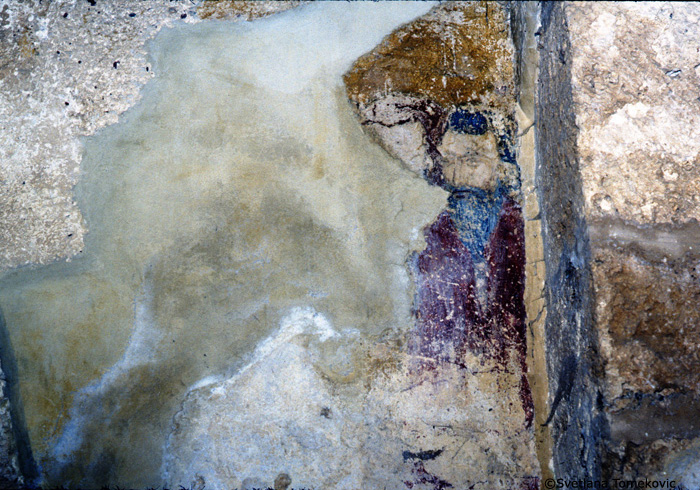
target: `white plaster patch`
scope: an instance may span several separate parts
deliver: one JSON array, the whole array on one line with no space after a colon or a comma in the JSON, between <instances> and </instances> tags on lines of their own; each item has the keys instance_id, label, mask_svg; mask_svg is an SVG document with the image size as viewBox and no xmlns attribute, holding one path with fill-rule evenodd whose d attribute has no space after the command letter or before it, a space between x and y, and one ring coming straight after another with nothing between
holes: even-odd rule
<instances>
[{"instance_id":1,"label":"white plaster patch","mask_svg":"<svg viewBox=\"0 0 700 490\"><path fill-rule=\"evenodd\" d=\"M616 17L610 13L606 12L597 17L597 18L590 28L595 34L592 36L594 45L599 49L614 49Z\"/></svg>"},{"instance_id":2,"label":"white plaster patch","mask_svg":"<svg viewBox=\"0 0 700 490\"><path fill-rule=\"evenodd\" d=\"M321 6L313 5L261 20L251 27L248 37L250 49L239 58L243 76L257 85L290 94L297 93L305 89L322 73L345 72L357 58L377 45L386 34L403 23L425 13L438 2L401 2L400 8L390 2L380 2L370 7L360 2L329 2ZM323 19L318 19L316 14L323 11ZM354 43L346 43L349 38L356 39Z\"/></svg>"},{"instance_id":3,"label":"white plaster patch","mask_svg":"<svg viewBox=\"0 0 700 490\"><path fill-rule=\"evenodd\" d=\"M278 330L273 334L258 344L251 357L251 361L241 368L237 374L227 380L228 384L237 379L244 373L257 364L263 362L274 352L283 346L293 341L296 336L307 334L316 335L322 343L332 338L341 336L333 328L324 315L317 312L311 307L297 307L284 317ZM218 376L206 376L195 383L187 389L188 393L222 382L222 378ZM212 393L223 393L222 385L212 388Z\"/></svg>"},{"instance_id":4,"label":"white plaster patch","mask_svg":"<svg viewBox=\"0 0 700 490\"><path fill-rule=\"evenodd\" d=\"M212 379L205 379L195 384L188 393L182 409L176 416L176 428L165 443L162 474L165 486L194 482L199 477L206 482L207 488L218 489L237 488L252 480L271 488L276 476L283 472L292 473L294 486L308 486L320 481L333 482L332 487L347 490L358 488L358 471L349 471L352 466L349 439L344 435L348 422L327 384L314 369L309 350L295 341L301 335L314 335L320 343L339 336L325 317L310 307L293 309L281 322L278 331L261 342L254 351L251 361L229 379L210 385ZM216 420L216 432L211 432L209 428L213 416ZM190 445L185 440L199 442Z\"/></svg>"}]
</instances>

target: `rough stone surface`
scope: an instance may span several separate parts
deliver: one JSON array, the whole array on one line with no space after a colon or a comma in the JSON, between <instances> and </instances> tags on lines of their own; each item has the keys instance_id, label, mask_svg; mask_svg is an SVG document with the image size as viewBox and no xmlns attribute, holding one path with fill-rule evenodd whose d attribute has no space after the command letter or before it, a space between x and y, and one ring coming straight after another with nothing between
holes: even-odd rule
<instances>
[{"instance_id":1,"label":"rough stone surface","mask_svg":"<svg viewBox=\"0 0 700 490\"><path fill-rule=\"evenodd\" d=\"M237 19L250 21L259 18L265 17L294 8L307 2L299 0L287 1L279 1L261 0L255 1L233 0L205 0L197 7L197 14L200 19Z\"/></svg>"},{"instance_id":2,"label":"rough stone surface","mask_svg":"<svg viewBox=\"0 0 700 490\"><path fill-rule=\"evenodd\" d=\"M572 104L570 45L564 3L545 3L541 15L540 58L535 117L536 126L537 181L540 197L546 276L547 317L546 322L547 364L550 387L550 412L546 422L551 424L554 475L572 480L601 478L601 444L605 436L605 425L600 403L597 338L594 330L591 263L579 161L576 144L577 131Z\"/></svg>"},{"instance_id":3,"label":"rough stone surface","mask_svg":"<svg viewBox=\"0 0 700 490\"><path fill-rule=\"evenodd\" d=\"M153 76L142 46L163 27L177 20L192 21L193 3L163 1L152 2L126 1L115 2L59 1L55 2L7 1L0 3L0 196L0 270L31 263L46 263L59 258L69 258L83 251L86 224L72 194L80 170L81 150L79 138L117 121L119 115L138 100L140 87Z\"/></svg>"},{"instance_id":4,"label":"rough stone surface","mask_svg":"<svg viewBox=\"0 0 700 490\"><path fill-rule=\"evenodd\" d=\"M576 108L576 124L581 130L577 138L582 163L581 170L584 197L589 218L615 217L638 224L684 223L700 219L700 199L698 191L700 176L700 140L698 134L700 123L700 101L697 94L699 53L695 44L698 34L699 8L693 3L650 2L631 4L621 3L595 6L573 3L567 6L571 37L572 86Z\"/></svg>"},{"instance_id":5,"label":"rough stone surface","mask_svg":"<svg viewBox=\"0 0 700 490\"><path fill-rule=\"evenodd\" d=\"M596 326L603 369L601 374L606 414L611 428L605 472L609 477L639 478L654 474L686 482L689 488L697 488L697 481L687 476L700 456L691 441L697 436L696 417L699 397L697 373L700 369L697 347L700 333L697 311L698 294L698 268L700 163L700 101L698 97L698 48L700 9L695 3L581 3L566 3L561 21L568 24L571 46L560 54L571 76L571 100L577 133L572 133L579 163L584 214L590 231Z\"/></svg>"},{"instance_id":6,"label":"rough stone surface","mask_svg":"<svg viewBox=\"0 0 700 490\"><path fill-rule=\"evenodd\" d=\"M700 388L700 373L696 368L698 361L697 345L700 341L700 313L696 308L700 295L698 276L700 272L700 257L693 253L659 263L649 262L645 254L637 252L631 247L619 248L609 239L598 242L602 246L596 249L595 281L598 286L598 321L603 331L606 342L601 349L608 361L606 375L608 395L616 408L622 408L636 394L652 394L671 389L675 392L679 390L697 393Z\"/></svg>"}]
</instances>

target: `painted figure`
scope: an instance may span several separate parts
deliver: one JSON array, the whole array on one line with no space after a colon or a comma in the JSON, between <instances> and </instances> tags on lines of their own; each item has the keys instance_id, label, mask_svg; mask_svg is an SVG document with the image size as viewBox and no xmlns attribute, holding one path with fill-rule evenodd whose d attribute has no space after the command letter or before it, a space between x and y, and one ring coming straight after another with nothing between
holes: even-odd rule
<instances>
[{"instance_id":1,"label":"painted figure","mask_svg":"<svg viewBox=\"0 0 700 490\"><path fill-rule=\"evenodd\" d=\"M487 108L459 107L448 112L444 107L429 100L403 95L388 95L363 109L364 123L388 151L429 182L449 192L448 206L424 232L427 247L415 257L412 265L416 288L415 312L416 325L409 341L409 351L417 358L415 371L435 370L447 363L470 369L466 361L467 353L476 355L481 363L488 361L495 365L491 369L517 377L526 427L532 427L533 403L527 378L524 291L525 269L524 223L521 208L515 199L520 188L519 173L513 150L514 126L508 117Z\"/></svg>"},{"instance_id":2,"label":"painted figure","mask_svg":"<svg viewBox=\"0 0 700 490\"><path fill-rule=\"evenodd\" d=\"M512 196L517 190L517 169L511 153L507 136L498 132L488 114L458 109L449 116L446 130L437 148L440 157L426 172L426 177L450 192L449 205L425 231L426 247L415 259L414 268L417 289L415 311L417 323L410 347L412 353L419 357L421 369L433 369L441 363L450 362L467 369L464 361L466 351L496 361L498 369L520 375L520 391L527 427L532 424L533 410L529 385L527 380L525 314L523 298L525 257L524 228L521 209Z\"/></svg>"}]
</instances>

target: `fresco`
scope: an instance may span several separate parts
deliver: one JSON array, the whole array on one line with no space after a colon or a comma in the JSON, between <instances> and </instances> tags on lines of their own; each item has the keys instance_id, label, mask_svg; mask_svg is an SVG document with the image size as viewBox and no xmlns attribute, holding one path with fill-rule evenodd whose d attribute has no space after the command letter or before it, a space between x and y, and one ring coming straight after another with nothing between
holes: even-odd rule
<instances>
[{"instance_id":1,"label":"fresco","mask_svg":"<svg viewBox=\"0 0 700 490\"><path fill-rule=\"evenodd\" d=\"M416 409L404 418L407 445L414 445L406 462L413 476L404 481L407 488L469 488L485 484L500 488L539 488L539 470L535 456L533 395L528 377L525 290L525 237L515 115L516 104L512 47L505 10L493 4L454 3L436 10L395 32L371 52L359 59L345 78L350 99L354 102L362 126L379 144L425 181L448 192L445 207L423 231L426 247L414 253L409 263L415 287L414 311L415 324L406 337L407 371L401 388L414 396L398 402L422 405L422 417ZM465 475L449 465L459 457L470 461ZM460 446L452 447L448 440L461 440Z\"/></svg>"},{"instance_id":2,"label":"fresco","mask_svg":"<svg viewBox=\"0 0 700 490\"><path fill-rule=\"evenodd\" d=\"M141 90L141 100L114 124L85 139L81 175L74 192L89 229L83 253L71 261L13 271L1 278L0 306L16 356L28 436L40 481L45 486L98 488L102 486L229 489L384 488L391 490L490 489L532 489L538 487L531 394L527 376L524 289L524 237L517 158L513 61L506 11L497 3L445 2L315 2L249 22L207 21L163 30L148 47L154 79Z\"/></svg>"},{"instance_id":3,"label":"fresco","mask_svg":"<svg viewBox=\"0 0 700 490\"><path fill-rule=\"evenodd\" d=\"M465 369L464 355L467 350L480 356L498 361L498 369L508 372L514 359L520 371L520 389L526 425L531 426L533 418L533 405L527 377L524 294L525 262L524 225L520 206L514 198L518 194L517 168L508 143L509 135L497 135L495 127L483 113L457 109L450 115L446 133L440 138L455 140L452 144L445 143L443 153L425 177L450 191L448 206L425 231L427 247L417 255L413 265L417 289L416 311L417 325L410 351L420 357L422 369L434 369L440 363L451 362Z\"/></svg>"}]
</instances>

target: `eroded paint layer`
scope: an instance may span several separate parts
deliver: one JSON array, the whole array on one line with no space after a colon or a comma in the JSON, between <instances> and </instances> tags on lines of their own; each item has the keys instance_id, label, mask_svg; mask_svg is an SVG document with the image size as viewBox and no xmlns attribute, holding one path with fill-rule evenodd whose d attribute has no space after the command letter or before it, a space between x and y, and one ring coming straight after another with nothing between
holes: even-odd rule
<instances>
[{"instance_id":1,"label":"eroded paint layer","mask_svg":"<svg viewBox=\"0 0 700 490\"><path fill-rule=\"evenodd\" d=\"M523 221L520 207L513 199L474 190L452 195L453 208L443 212L425 232L427 248L418 255L416 263L417 302L416 313L418 320L411 348L413 353L419 356L424 369L435 369L439 363L449 362L466 369L465 356L466 351L497 361L497 369L513 373L509 363L513 357L518 364L514 374L521 377L520 394L527 427L532 424L533 410L532 399L527 378L525 320L523 296L525 255ZM488 226L489 222L497 221L492 231L473 240L458 227L467 219L475 219L465 207L466 193L483 202L485 215L481 219Z\"/></svg>"},{"instance_id":2,"label":"eroded paint layer","mask_svg":"<svg viewBox=\"0 0 700 490\"><path fill-rule=\"evenodd\" d=\"M426 181L449 192L447 206L424 231L426 248L414 254L410 264L415 285L414 328L406 334L408 369L394 376L394 385L410 393L412 408L405 407L403 397L396 395L395 423L404 425L403 445L413 449L403 454L430 455L409 459L411 477L404 480L406 488L436 489L455 488L539 488L539 473L534 446L534 407L528 378L526 316L524 300L526 253L517 148L512 44L508 29L508 10L494 2L455 2L435 8L428 15L394 32L380 46L360 59L345 77L349 97L354 103L362 125L383 148ZM465 465L461 473L452 468L459 463Z\"/></svg>"},{"instance_id":3,"label":"eroded paint layer","mask_svg":"<svg viewBox=\"0 0 700 490\"><path fill-rule=\"evenodd\" d=\"M509 36L508 11L496 2L448 2L441 7L395 31L379 46L358 60L351 71L344 76L350 99L364 105L390 94L403 94L431 100L445 107L462 104L479 104L500 109L510 109L514 92L513 64L508 62L512 57L512 44Z\"/></svg>"}]
</instances>

